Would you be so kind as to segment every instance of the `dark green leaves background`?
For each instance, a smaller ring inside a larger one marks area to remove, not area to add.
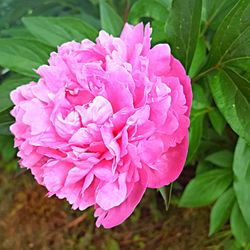
[[[187,185],[178,204],[183,207],[198,207],[212,204],[209,232],[211,236],[221,230],[229,239],[232,235],[237,239],[232,245],[237,249],[250,243],[250,105],[250,0],[123,0],[119,1],[111,0],[62,0],[38,1],[28,0],[24,1],[12,0],[0,1],[0,147],[1,157],[0,162],[8,171],[16,168],[15,151],[13,147],[13,139],[9,131],[9,126],[14,122],[9,114],[12,104],[9,98],[10,91],[18,86],[38,78],[34,71],[40,64],[46,64],[50,53],[55,50],[58,45],[71,40],[81,41],[86,38],[95,40],[99,30],[103,29],[115,36],[119,36],[125,21],[133,24],[150,22],[153,28],[152,39],[152,45],[159,43],[169,43],[174,56],[180,60],[188,73],[192,81],[193,97],[193,104],[190,118],[191,122],[189,133],[189,150],[185,169],[195,170],[196,175]],[[225,225],[230,220],[231,230],[225,231]],[[166,194],[168,190],[163,188],[160,193]],[[174,183],[173,188],[174,195],[176,187]]]

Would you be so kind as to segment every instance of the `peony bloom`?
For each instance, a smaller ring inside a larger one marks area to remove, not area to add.
[[[159,44],[152,48],[150,44],[151,27],[141,23],[135,26],[126,24],[119,39],[101,30],[95,43],[86,39],[80,43],[73,41],[61,45],[56,52],[51,53],[48,65],[41,65],[36,72],[41,76],[39,80],[17,88],[10,94],[15,106],[11,113],[17,121],[10,128],[15,137],[15,146],[19,148],[20,165],[31,170],[37,182],[47,188],[49,196],[55,195],[61,199],[66,198],[73,208],[83,210],[90,206],[95,206],[96,225],[111,228],[121,223],[131,215],[147,188],[158,188],[173,182],[181,173],[187,156],[189,117],[192,95],[189,78],[180,62],[173,57],[167,44]]]

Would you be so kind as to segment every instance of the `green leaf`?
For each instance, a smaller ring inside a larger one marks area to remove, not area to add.
[[[165,22],[168,16],[168,12],[169,12],[168,8],[166,8],[166,3],[165,5],[162,1],[156,0],[139,0],[134,3],[129,13],[128,20],[133,23],[140,22],[142,17],[145,17],[152,18],[155,20]]]
[[[0,135],[9,135],[11,134],[9,128],[9,127],[12,123],[13,125],[14,119],[10,114],[10,110],[8,109],[0,113]]]
[[[224,168],[220,169],[211,170],[205,173],[198,175],[193,179],[189,183],[184,191],[179,204],[182,207],[199,207],[207,205],[213,203],[230,185],[232,181],[232,173],[228,169]]]
[[[240,0],[225,18],[217,30],[213,40],[212,46],[209,54],[209,58],[207,68],[215,65],[218,67],[226,63],[230,63],[230,60],[235,60],[244,57],[248,57],[249,61],[249,55],[250,47],[249,49],[250,29],[250,2],[247,0]]]
[[[31,39],[35,39],[35,37],[24,27],[15,27],[14,25],[14,27],[4,30],[0,31],[2,35],[2,36],[6,37],[21,38],[27,39],[27,38]]]
[[[171,3],[169,3],[170,1],[164,2],[166,1],[156,0],[140,0],[135,2],[132,6],[128,17],[129,23],[136,24],[142,21],[146,21],[150,20],[150,21],[152,28],[152,43],[155,44],[161,41],[166,41],[167,34],[166,33],[164,29],[168,15],[169,15],[169,11]]]
[[[250,229],[246,223],[243,217],[238,204],[236,201],[232,211],[230,219],[231,229],[233,234],[238,241],[245,245],[246,244],[250,242]]]
[[[0,106],[0,112],[4,111],[4,110],[8,109],[14,105],[10,99],[10,92],[16,88],[17,87],[26,83],[30,82],[33,79],[23,76],[17,76],[19,75],[5,79],[0,86],[0,101],[1,99]]]
[[[197,151],[199,147],[201,140],[203,132],[203,127],[204,115],[206,111],[200,111],[200,113],[199,113],[194,109],[190,112],[193,113],[194,117],[191,117],[190,121],[189,134],[189,141],[188,154],[186,162],[187,164],[193,158]]]
[[[212,125],[216,132],[220,135],[222,135],[223,132],[226,124],[226,122],[224,118],[217,108],[213,107],[212,111],[211,111],[208,113],[210,121]]]
[[[78,18],[72,17],[23,17],[22,21],[28,30],[36,37],[43,42],[47,44],[55,47],[63,43],[74,40],[79,42],[86,38],[93,40],[97,37],[98,31],[90,25],[82,20]]]
[[[208,27],[214,30],[216,30],[223,19],[237,2],[239,0],[219,0],[221,1],[215,0],[204,0],[205,19],[206,19],[205,25],[205,29],[209,28]]]
[[[226,241],[225,241],[223,245],[224,248],[222,249],[227,250],[242,250],[241,243],[235,240],[236,239],[232,240],[231,239]]]
[[[212,169],[213,168],[215,167],[210,163],[202,160],[197,164],[196,171],[196,175],[199,175],[208,171]]]
[[[206,161],[210,162],[217,166],[222,167],[231,168],[233,161],[233,153],[231,151],[227,150],[223,150],[216,152],[212,154],[211,154],[205,158],[205,162]]]
[[[31,76],[33,77],[37,77],[36,73],[33,70],[38,68],[41,65],[47,62],[50,53],[52,49],[42,43],[35,40],[18,39],[10,38],[0,39],[0,66],[7,68],[23,75]]]
[[[216,232],[220,230],[225,223],[230,217],[231,212],[234,204],[235,202],[235,196],[233,188],[230,188],[224,193],[220,196],[214,205],[211,212],[210,217],[210,223],[209,234],[210,236]]]
[[[250,106],[250,83],[245,79],[241,77],[229,69],[225,70],[216,70],[213,74],[209,74],[209,81],[211,90],[216,104],[233,130],[238,134],[249,142],[250,142],[250,118],[249,114]]]
[[[195,85],[192,85],[193,95],[193,101],[190,119],[189,138],[189,146],[187,159],[186,163],[187,163],[193,158],[199,147],[201,140],[203,132],[203,123],[205,114],[208,112],[209,107],[209,103],[204,91],[202,87],[197,84],[193,84]]]
[[[215,34],[209,55],[208,63],[201,74],[197,76],[196,80],[209,73],[208,77],[211,90],[216,104],[228,123],[236,133],[250,142],[250,118],[248,114],[250,107],[250,75],[249,71],[250,61],[250,2],[247,0],[239,0],[234,7],[224,19]]]
[[[204,89],[199,85],[197,84],[193,84],[192,87],[193,96],[192,107],[193,109],[198,111],[199,110],[203,109],[208,108],[210,104],[209,103],[208,98],[205,93]]]
[[[101,25],[104,30],[109,33],[115,36],[119,36],[123,26],[123,22],[121,18],[109,4],[107,4],[105,0],[100,0],[100,11]]]
[[[189,71],[188,75],[192,78],[196,75],[204,64],[204,63],[206,59],[206,47],[204,39],[200,38],[198,41],[192,61]]]
[[[1,153],[3,161],[6,162],[10,161],[16,154],[16,149],[14,148],[14,144],[13,137],[11,136],[5,136],[4,143],[5,141],[4,147],[2,149]]]
[[[9,162],[4,164],[3,167],[6,171],[12,172],[17,170],[18,164],[17,160],[15,159],[14,159]],[[17,151],[15,151],[13,156],[11,157],[12,159],[14,155],[15,157],[16,152]]]
[[[239,138],[236,146],[233,163],[233,169],[235,177],[234,180],[234,188],[235,192],[238,202],[240,208],[243,216],[245,220],[249,227],[250,227],[250,211],[249,207],[250,203],[250,147],[243,138]]]
[[[171,47],[173,53],[182,63],[187,71],[189,70],[195,51],[199,33],[202,5],[202,0],[191,0],[187,1],[179,0],[173,0],[172,9],[169,16],[166,27],[167,39]]]

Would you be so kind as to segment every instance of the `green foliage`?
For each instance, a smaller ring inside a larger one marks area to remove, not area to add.
[[[123,23],[122,18],[116,13],[112,7],[105,2],[105,0],[100,0],[100,15],[102,28],[106,31],[114,35],[115,36],[119,36],[122,29]]]
[[[181,61],[187,71],[189,70],[194,55],[199,34],[200,24],[202,5],[202,0],[191,0],[187,1],[179,0],[174,0],[173,2],[171,11],[167,22],[166,31],[167,35],[167,39],[172,49],[173,54]]]
[[[71,17],[26,17],[22,19],[24,24],[31,34],[41,41],[51,46],[55,47],[65,42],[67,42],[73,39],[77,41],[81,41],[82,39],[87,38],[93,40],[97,37],[98,31],[90,25],[82,20],[77,18]]]
[[[222,135],[223,132],[226,124],[226,122],[224,118],[221,113],[220,113],[216,107],[214,107],[212,111],[208,113],[210,121],[212,125],[216,132],[220,135]]]
[[[233,165],[234,177],[235,175],[234,182],[234,188],[240,209],[245,220],[249,227],[250,229],[250,211],[249,207],[250,203],[250,153],[250,147],[243,138],[239,138],[236,148],[234,158]]]
[[[168,17],[170,8],[171,8],[171,1],[169,0],[165,1],[159,0],[137,0],[131,8],[128,18],[129,22],[133,24],[136,24],[142,21],[146,21],[150,20],[153,29],[152,36],[153,39],[153,43],[157,43],[162,41],[166,41],[167,37],[167,35],[165,31],[165,27],[166,21]]]
[[[221,167],[231,168],[232,167],[233,155],[231,151],[227,150],[221,150],[223,151],[218,151],[210,155],[205,158],[206,161],[210,162],[215,165]]]
[[[250,40],[250,5],[248,0],[240,0],[225,18],[216,32],[214,37],[207,64],[204,70],[213,71],[209,77],[210,86],[215,102],[227,121],[234,131],[250,143],[250,118],[248,114],[250,109],[249,73],[245,73],[244,68],[241,68],[241,64],[250,66],[250,48],[249,44]]]
[[[250,242],[250,229],[247,225],[243,217],[240,209],[237,203],[238,202],[236,202],[233,208],[230,219],[231,229],[232,227],[232,232],[238,241],[243,245],[245,245]]]
[[[50,53],[52,49],[48,46],[38,41],[18,38],[4,38],[0,40],[0,65],[23,75],[34,77],[37,76],[33,69],[36,69],[41,65],[47,62]]]
[[[233,188],[231,188],[229,189],[221,195],[215,203],[212,209],[210,217],[210,222],[209,235],[211,235],[213,234],[222,228],[222,227],[229,218],[231,213],[232,208],[235,202],[235,197]]]
[[[232,181],[232,175],[231,171],[225,168],[210,170],[204,173],[199,174],[192,180],[190,182],[184,192],[180,201],[179,205],[183,207],[198,207],[211,204],[213,202],[229,187]]]
[[[225,245],[225,249],[240,249],[250,242],[250,214],[249,210],[250,198],[249,192],[250,188],[250,57],[250,4],[249,0],[133,0],[129,1],[99,0],[57,0],[25,1],[9,0],[0,4],[0,81],[0,163],[4,162],[7,170],[12,170],[16,168],[15,150],[13,148],[13,140],[8,127],[13,123],[13,119],[9,113],[12,107],[9,95],[10,91],[18,86],[37,79],[37,74],[33,71],[42,64],[46,64],[50,53],[60,44],[72,40],[80,41],[85,38],[95,40],[99,30],[103,29],[115,36],[119,35],[125,22],[133,24],[150,22],[153,29],[152,38],[152,45],[159,43],[169,43],[173,54],[182,62],[192,81],[193,101],[190,120],[189,139],[189,150],[185,168],[195,168],[196,176],[188,183],[178,205],[185,207],[199,207],[214,203],[212,207],[210,219],[210,236],[220,231],[230,218],[232,233],[237,240],[230,241],[231,247]],[[163,187],[160,191],[168,207],[172,187]],[[119,249],[119,245],[112,240],[107,243],[108,248]],[[178,185],[173,185],[173,194]]]
[[[23,76],[15,75],[11,77],[10,77],[5,80],[3,80],[1,85],[0,86],[0,101],[1,99],[0,106],[0,113],[12,107],[13,104],[10,99],[10,91],[14,89],[19,86],[31,81],[33,79],[31,78]]]

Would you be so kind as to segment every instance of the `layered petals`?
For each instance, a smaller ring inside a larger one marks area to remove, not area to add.
[[[36,72],[41,76],[37,83],[33,82],[18,88],[11,93],[11,98],[15,105],[11,113],[17,121],[10,128],[15,137],[15,146],[19,148],[20,165],[30,170],[39,184],[47,188],[49,196],[55,195],[61,199],[65,199],[71,204],[73,209],[83,210],[91,206],[95,208],[96,225],[110,228],[119,225],[131,215],[143,196],[147,188],[157,188],[167,185],[177,179],[183,169],[188,149],[188,130],[192,96],[190,80],[180,62],[171,55],[170,47],[166,44],[159,44],[151,49],[150,36],[152,31],[148,23],[145,27],[142,23],[135,26],[126,23],[120,37],[114,37],[101,30],[95,43],[86,39],[80,43],[72,41],[61,45],[56,52],[51,53],[48,65],[41,65]]]

